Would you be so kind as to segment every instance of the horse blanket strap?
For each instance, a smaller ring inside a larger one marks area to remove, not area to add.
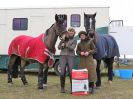
[[[53,59],[54,61],[54,53],[51,52],[47,49],[45,49],[44,54],[45,54],[51,58],[49,59]]]
[[[49,56],[48,64],[49,68],[53,67],[53,65],[55,61],[54,57],[54,53],[50,52],[48,49],[43,49],[45,50],[44,53],[45,54],[48,56]]]
[[[45,36],[44,32],[43,34],[39,35],[38,37],[34,37],[23,35],[19,36],[12,40],[12,42],[10,44],[8,51],[9,56],[11,56],[13,54],[17,55],[23,58],[32,59],[37,61],[42,64],[44,64],[50,56],[51,61],[52,60],[54,60],[53,56],[55,55],[49,51],[46,45],[45,43],[44,45],[43,39]]]

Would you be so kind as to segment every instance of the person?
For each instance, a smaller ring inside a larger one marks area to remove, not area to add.
[[[77,42],[74,38],[75,33],[75,29],[71,27],[68,29],[68,33],[66,37],[65,36],[65,40],[61,40],[58,46],[58,49],[61,50],[60,55],[60,64],[61,68],[60,81],[61,89],[61,93],[65,93],[65,79],[66,71],[66,67],[68,67],[69,71],[70,79],[71,87],[72,85],[71,76],[71,72],[73,68],[74,64],[75,52],[74,50],[77,44]]]
[[[96,72],[96,67],[94,63],[93,54],[95,53],[96,49],[95,45],[94,44],[92,39],[88,38],[87,33],[84,31],[80,31],[79,34],[78,34],[81,41],[78,43],[77,47],[76,52],[80,57],[79,69],[83,69],[86,68],[88,69],[88,73],[89,87],[90,87],[89,89],[92,94],[94,91],[94,83],[97,79]]]

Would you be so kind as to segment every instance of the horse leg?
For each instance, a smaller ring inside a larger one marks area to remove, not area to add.
[[[96,86],[98,89],[101,85],[101,69],[100,71],[101,60],[95,60],[97,61],[97,65],[96,69],[97,77]]]
[[[112,72],[113,68],[114,57],[112,57],[107,59],[106,58],[106,62],[108,69],[108,79],[109,83],[112,83],[113,77],[113,70]]]
[[[11,55],[9,60],[8,67],[8,83],[11,84],[12,84],[12,79],[13,67],[15,63],[17,56],[15,55]]]
[[[21,59],[20,74],[20,76],[22,81],[24,85],[28,85],[28,83],[25,76],[24,70],[26,65],[26,61],[23,59]]]
[[[38,89],[43,89],[43,68],[44,68],[42,64],[39,63],[39,67],[38,78]]]
[[[48,64],[45,64],[45,68],[43,74],[43,86],[46,87],[47,86],[47,82],[48,70],[49,69]]]

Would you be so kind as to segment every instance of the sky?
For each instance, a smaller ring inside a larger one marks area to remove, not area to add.
[[[124,26],[133,26],[133,1],[131,0],[0,0],[0,9],[18,8],[43,8],[47,7],[45,8],[58,7],[76,7],[93,6],[106,6],[110,7],[109,12],[110,20],[123,20],[124,24]]]

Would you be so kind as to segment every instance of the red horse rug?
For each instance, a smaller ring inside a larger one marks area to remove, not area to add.
[[[39,35],[38,37],[34,37],[23,35],[19,36],[12,40],[12,41],[9,47],[8,52],[8,53],[10,57],[13,53],[14,54],[23,58],[32,59],[38,61],[38,62],[43,64],[45,63],[47,59],[49,59],[49,63],[48,61],[49,66],[52,66],[54,62],[54,54],[49,51],[43,40],[45,36],[44,32],[43,34]]]

